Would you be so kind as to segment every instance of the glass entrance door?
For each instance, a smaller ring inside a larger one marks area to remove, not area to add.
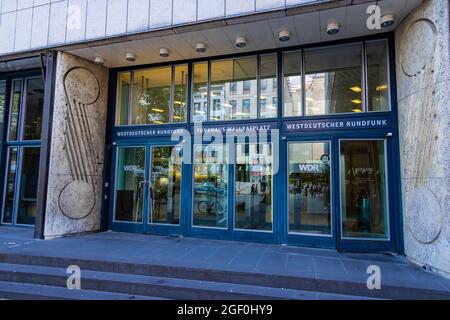
[[[339,146],[340,152],[340,197],[341,227],[341,245],[345,248],[363,241],[368,245],[372,244],[380,246],[390,241],[390,225],[387,164],[388,142],[384,139],[369,139],[367,140],[340,140]]]
[[[334,159],[332,139],[328,140],[309,140],[288,142],[287,147],[287,240],[288,244],[297,244],[302,245],[335,248],[336,244],[334,228],[333,197],[334,188],[332,183],[334,180],[332,179]]]
[[[182,172],[181,157],[174,146],[159,146],[146,144],[142,146],[119,146],[115,149],[116,167],[114,195],[113,218],[112,224],[113,228],[122,231],[128,231],[147,232],[159,234],[181,234],[181,226],[182,222],[181,213],[181,188]]]

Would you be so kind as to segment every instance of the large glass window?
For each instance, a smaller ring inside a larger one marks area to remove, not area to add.
[[[173,111],[173,122],[175,123],[186,122],[187,105],[188,83],[188,65],[183,65],[179,66],[174,66],[174,88]]]
[[[227,156],[227,150],[226,146],[220,145],[212,145],[206,146],[196,145],[194,148],[194,175],[193,198],[193,226],[227,228],[228,175]]]
[[[203,122],[207,120],[207,108],[208,86],[208,62],[202,63],[197,63],[193,65],[193,88],[192,92],[193,112],[192,120],[195,122]]]
[[[302,116],[302,58],[301,51],[296,51],[294,52],[289,52],[284,54],[283,59],[283,80],[284,116],[288,117],[297,116]]]
[[[305,60],[305,87],[306,115],[317,115],[343,113],[358,112],[363,112],[362,83],[362,44],[353,44],[334,47],[328,47],[306,50],[304,54]]]
[[[136,71],[134,72],[132,98],[132,124],[142,125],[145,124],[164,124],[170,122],[170,105],[171,83],[171,67],[162,67]]]
[[[268,143],[255,144],[257,143],[251,143],[247,144],[236,144],[235,174],[235,229],[240,229],[266,231],[271,231],[273,224],[272,191],[272,183],[273,179],[272,172],[272,145]]]
[[[362,140],[360,141],[342,141],[340,145],[340,159],[341,199],[342,233],[343,237],[350,238],[366,238],[389,239],[387,190],[386,153],[384,140],[378,140],[366,141]]]
[[[210,105],[214,107],[215,100],[219,108],[213,108],[210,114],[210,120],[223,120],[246,119],[252,119],[257,118],[257,61],[256,57],[247,57],[225,60],[215,61],[211,62],[211,103]],[[232,100],[247,100],[246,107],[243,103],[240,111],[238,102],[238,109],[234,111],[230,102]],[[237,86],[237,91],[231,91],[232,86]]]
[[[386,40],[382,40],[380,41],[369,42],[366,44],[367,66],[368,104],[368,111],[389,111],[390,107],[389,102],[389,90],[388,65],[388,44]]]
[[[23,79],[16,79],[18,80],[13,80],[12,89],[11,106],[10,111],[9,134],[8,140],[12,141],[16,141],[18,138],[19,116],[22,101],[22,97]]]
[[[261,90],[260,103],[260,118],[272,118],[277,117],[277,105],[272,103],[275,101],[276,103],[277,93],[277,54],[271,54],[269,55],[262,55],[260,58],[260,86]]]
[[[42,115],[44,100],[44,82],[41,76],[16,79],[11,81],[11,90],[9,98],[9,121],[7,157],[5,191],[3,200],[2,223],[33,225],[35,221],[39,169],[40,147]],[[0,127],[3,127],[3,115],[5,107],[6,94],[4,90],[5,82],[0,82]]]
[[[145,147],[119,147],[117,150],[116,186],[115,205],[115,221],[136,222],[142,222],[143,207],[144,201],[145,175]]]
[[[131,115],[128,113],[132,110],[129,106],[130,100],[130,90],[131,76],[131,72],[122,72],[118,74],[117,95],[117,114],[116,116],[117,120],[116,125],[127,125],[132,122],[130,121]]]
[[[177,123],[186,121],[186,109],[188,78],[188,69],[187,65],[181,65],[138,70],[131,72],[122,72],[118,74],[116,125],[136,125],[159,124]],[[132,83],[132,87],[130,89],[130,83]]]
[[[172,145],[168,147],[152,147],[151,158],[151,187],[150,191],[151,207],[151,223],[168,224],[180,224],[180,211],[181,207],[180,203],[181,199],[181,159],[180,155]]]
[[[288,159],[289,163],[288,174],[289,183],[288,190],[289,200],[288,204],[289,210],[289,232],[305,233],[327,235],[331,234],[331,199],[330,142],[303,142],[301,143],[290,143],[288,147]]]
[[[42,115],[44,96],[44,86],[43,79],[40,77],[34,78],[27,79],[27,92],[25,110],[24,121],[23,136],[23,140],[40,140],[41,136],[41,131]]]

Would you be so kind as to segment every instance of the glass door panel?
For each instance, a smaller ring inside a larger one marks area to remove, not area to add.
[[[180,155],[175,146],[159,146],[151,148],[151,163],[150,190],[151,218],[150,223],[157,224],[180,225],[181,179],[181,169],[182,163]]]
[[[272,186],[272,145],[269,143],[250,143],[246,144],[236,144],[235,174],[235,229],[253,230],[260,231],[272,231],[273,227]]]
[[[288,225],[290,233],[299,233],[315,235],[331,235],[331,184],[331,149],[330,142],[296,142],[288,144],[288,197],[289,219]]]
[[[16,184],[16,174],[17,166],[18,148],[14,147],[8,149],[8,157],[7,172],[5,193],[5,197],[4,201],[2,223],[11,224],[13,220],[13,215],[14,203]]]
[[[145,175],[146,147],[118,147],[117,150],[116,188],[115,201],[115,211],[114,220],[121,222],[134,222],[139,223],[143,221],[143,214],[145,179]]]
[[[21,161],[20,184],[19,202],[16,223],[19,224],[34,225],[35,221],[37,203],[37,199],[38,177],[39,171],[40,147],[27,147],[22,149]]]
[[[381,239],[385,240],[389,239],[388,205],[387,192],[386,151],[386,147],[385,140],[355,140],[351,141],[341,141],[340,146],[341,198],[342,238],[358,238]]]
[[[227,150],[226,146],[220,145],[211,145],[207,146],[197,145],[194,148],[194,175],[193,198],[193,226],[227,228],[228,175],[227,154]]]

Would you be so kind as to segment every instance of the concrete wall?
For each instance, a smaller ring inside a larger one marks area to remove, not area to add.
[[[108,69],[75,56],[65,53],[58,53],[57,61],[52,131],[46,211],[45,215],[44,238],[50,238],[62,235],[98,231],[100,227],[100,220],[104,147],[105,140],[108,82]]]
[[[440,0],[428,0],[410,14],[396,31],[396,52],[401,161],[404,214],[405,250],[408,258],[421,265],[428,266],[435,271],[450,277],[450,105],[449,26],[449,2]]]
[[[33,0],[0,0],[0,55],[22,52],[34,49],[52,47],[80,42],[172,27],[204,21],[274,10],[284,9],[294,6],[327,2],[327,0]]]

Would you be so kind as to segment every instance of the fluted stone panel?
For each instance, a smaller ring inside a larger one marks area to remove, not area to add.
[[[50,161],[44,236],[50,238],[71,234],[76,234],[85,232],[98,231],[100,226],[101,195],[102,191],[103,156],[106,122],[108,79],[108,72],[106,68],[67,53],[58,53],[56,76]]]
[[[450,163],[448,159],[450,152],[450,107],[449,14],[448,1],[432,0],[425,2],[408,16],[396,31],[396,54],[401,160],[405,237],[405,253],[411,260],[446,276],[450,276]]]

